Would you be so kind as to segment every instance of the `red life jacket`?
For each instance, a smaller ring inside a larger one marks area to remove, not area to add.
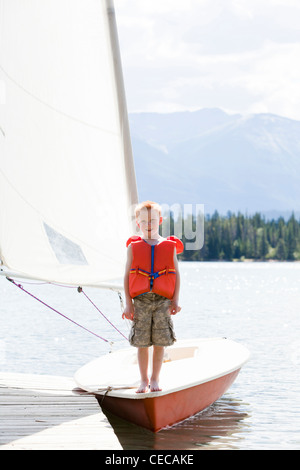
[[[183,250],[183,243],[177,237],[171,236],[156,245],[150,245],[140,237],[134,236],[127,241],[127,248],[131,243],[133,258],[129,278],[129,291],[132,298],[145,293],[152,292],[172,300],[174,294],[176,279],[176,272],[174,262],[174,249],[180,254]]]

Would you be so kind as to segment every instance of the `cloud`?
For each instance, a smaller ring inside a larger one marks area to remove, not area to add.
[[[149,2],[144,0],[115,0],[123,65],[129,110],[153,110],[162,112],[207,107],[219,107],[229,111],[243,113],[264,111],[300,119],[300,94],[298,90],[300,75],[299,55],[300,43],[300,5],[298,0],[155,0]]]

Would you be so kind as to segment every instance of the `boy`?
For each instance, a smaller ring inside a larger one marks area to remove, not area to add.
[[[144,393],[148,390],[149,382],[148,373],[149,347],[153,345],[153,357],[152,374],[150,380],[150,391],[161,391],[159,384],[159,375],[163,361],[164,347],[172,345],[176,340],[173,329],[173,323],[170,316],[178,313],[181,309],[178,303],[180,283],[180,279],[176,254],[183,251],[183,244],[179,239],[173,236],[166,239],[159,235],[159,226],[162,222],[161,209],[157,202],[147,201],[138,205],[135,210],[136,220],[142,235],[141,237],[135,236],[130,238],[127,242],[128,250],[124,281],[126,304],[122,317],[133,321],[129,340],[130,344],[138,348],[138,358],[141,380],[137,393]]]

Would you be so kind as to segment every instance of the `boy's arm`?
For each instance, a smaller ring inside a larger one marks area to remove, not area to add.
[[[174,250],[174,265],[176,272],[176,280],[174,294],[171,302],[170,311],[171,315],[175,315],[176,313],[180,312],[181,308],[179,305],[179,301],[180,281],[180,275],[178,262],[176,254],[176,250]]]
[[[131,320],[133,319],[134,309],[131,296],[130,297],[129,286],[129,276],[132,263],[132,249],[130,244],[127,251],[127,258],[124,277],[124,281],[125,303],[125,307],[124,311],[122,315],[122,319],[127,318]]]

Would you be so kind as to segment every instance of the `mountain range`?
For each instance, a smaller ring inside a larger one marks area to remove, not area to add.
[[[204,204],[205,214],[212,213],[216,210],[221,214],[225,214],[229,211],[251,214],[261,212],[268,217],[287,216],[293,211],[300,215],[300,122],[271,114],[257,114],[244,116],[239,114],[228,114],[216,108],[166,114],[152,113],[133,113],[129,115],[130,128],[140,201],[148,199],[171,205],[175,203],[186,204]]]

